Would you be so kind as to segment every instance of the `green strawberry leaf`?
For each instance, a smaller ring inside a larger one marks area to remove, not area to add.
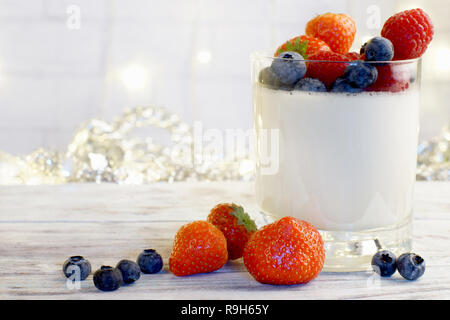
[[[294,42],[290,41],[289,40],[286,44],[286,48],[284,49],[280,47],[277,51],[277,55],[279,55],[283,52],[287,51],[291,51],[296,52],[302,55],[304,59],[308,59],[308,54],[307,56],[306,51],[308,47],[308,40],[302,41],[300,41],[300,37],[297,37]]]
[[[248,232],[256,231],[257,227],[253,219],[251,219],[249,215],[244,211],[243,207],[237,205],[233,203],[232,206],[233,210],[234,211],[230,213],[237,218],[237,224],[240,225],[244,225],[244,226]]]

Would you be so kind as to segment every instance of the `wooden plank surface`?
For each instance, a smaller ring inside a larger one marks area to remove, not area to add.
[[[265,223],[258,212],[253,199],[253,184],[238,182],[164,184],[141,186],[97,185],[91,184],[48,186],[0,186],[0,299],[348,299],[450,299],[450,201],[450,182],[419,182],[416,187],[414,230],[414,250],[426,257],[427,271],[419,281],[409,282],[396,275],[390,279],[381,279],[369,272],[337,273],[322,273],[313,281],[306,285],[284,286],[263,285],[255,281],[246,271],[241,259],[229,263],[217,272],[186,277],[176,277],[170,273],[166,263],[161,274],[145,275],[134,285],[122,287],[116,292],[104,293],[97,290],[92,283],[92,276],[82,283],[81,289],[69,289],[61,272],[61,265],[69,255],[80,254],[89,259],[94,270],[102,265],[114,265],[122,258],[135,259],[143,248],[156,248],[161,254],[164,261],[168,261],[174,235],[181,225],[194,220],[205,219],[211,207],[219,202],[232,201],[242,204],[261,226]]]

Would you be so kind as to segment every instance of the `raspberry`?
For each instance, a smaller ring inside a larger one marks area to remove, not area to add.
[[[314,18],[307,23],[305,34],[317,38],[326,42],[332,51],[339,53],[345,53],[349,51],[353,43],[356,31],[356,25],[352,18],[347,15],[343,14],[325,13]]]
[[[293,51],[298,53],[302,55],[306,59],[311,55],[321,50],[325,50],[329,51],[331,50],[327,44],[323,41],[319,39],[309,36],[305,35],[301,35],[291,39],[285,42],[285,43],[278,47],[274,55],[276,57],[283,52],[288,51]]]
[[[409,80],[410,76],[409,71],[406,66],[398,65],[385,65],[381,66],[377,66],[378,76],[376,81],[371,85],[364,90],[367,91],[380,91],[399,92],[405,90],[409,87]]]
[[[343,75],[347,66],[347,63],[323,62],[307,62],[307,70],[306,77],[316,78],[320,80],[329,88],[334,81],[339,77]],[[337,53],[329,51],[320,51],[309,58],[311,60],[339,61],[350,61],[350,59],[344,55]]]
[[[434,28],[429,16],[421,9],[417,9],[407,10],[396,14],[390,17],[385,23],[381,32],[381,36],[390,40],[394,47],[394,60],[412,59],[420,57],[426,50],[433,37],[434,32]]]

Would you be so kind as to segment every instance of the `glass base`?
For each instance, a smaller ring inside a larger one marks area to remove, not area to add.
[[[323,238],[326,255],[325,262],[322,272],[344,272],[372,270],[371,263],[372,256],[380,249],[384,249],[392,251],[397,256],[412,249],[412,215],[400,224],[382,228],[358,231],[334,231],[318,230]],[[263,219],[266,223],[274,222],[273,218],[261,212]]]

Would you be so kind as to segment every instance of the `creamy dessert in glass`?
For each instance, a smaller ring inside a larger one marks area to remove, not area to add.
[[[408,67],[416,79],[406,90],[399,92],[365,92],[353,93],[331,92],[312,92],[297,90],[276,89],[262,83],[255,77],[253,87],[254,126],[257,144],[256,189],[256,200],[262,212],[272,218],[291,216],[310,222],[322,232],[327,252],[325,269],[359,269],[358,265],[366,269],[368,263],[364,251],[370,256],[376,251],[378,243],[394,251],[405,252],[411,249],[411,222],[419,123],[419,75],[420,65],[418,59],[408,62],[392,63],[394,69]],[[266,150],[277,143],[278,154],[278,164],[261,163],[258,159],[268,158]],[[273,58],[259,55],[252,58],[258,71]],[[265,137],[278,137],[278,143]],[[271,135],[270,130],[278,130],[278,134]],[[264,147],[261,143],[269,143],[269,147]]]
[[[348,51],[352,41],[346,43],[320,40],[310,34],[293,38],[278,48],[275,55],[268,53],[256,53],[251,56],[256,164],[255,183],[257,204],[268,221],[290,216],[307,221],[318,229],[325,243],[326,255],[324,271],[347,271],[370,269],[370,259],[378,249],[387,249],[399,254],[411,250],[413,198],[416,168],[419,120],[421,61],[420,57],[432,37],[432,26],[418,27],[425,31],[422,36],[429,35],[415,51],[399,44],[395,37],[398,27],[388,19],[381,33],[393,38],[375,37],[364,44],[359,53]],[[320,27],[331,19],[349,34],[355,31],[345,15],[325,14]],[[404,11],[409,15],[424,15],[422,11]],[[405,23],[404,15],[393,22]],[[308,23],[306,32],[315,29]],[[320,16],[310,21],[316,24]]]

